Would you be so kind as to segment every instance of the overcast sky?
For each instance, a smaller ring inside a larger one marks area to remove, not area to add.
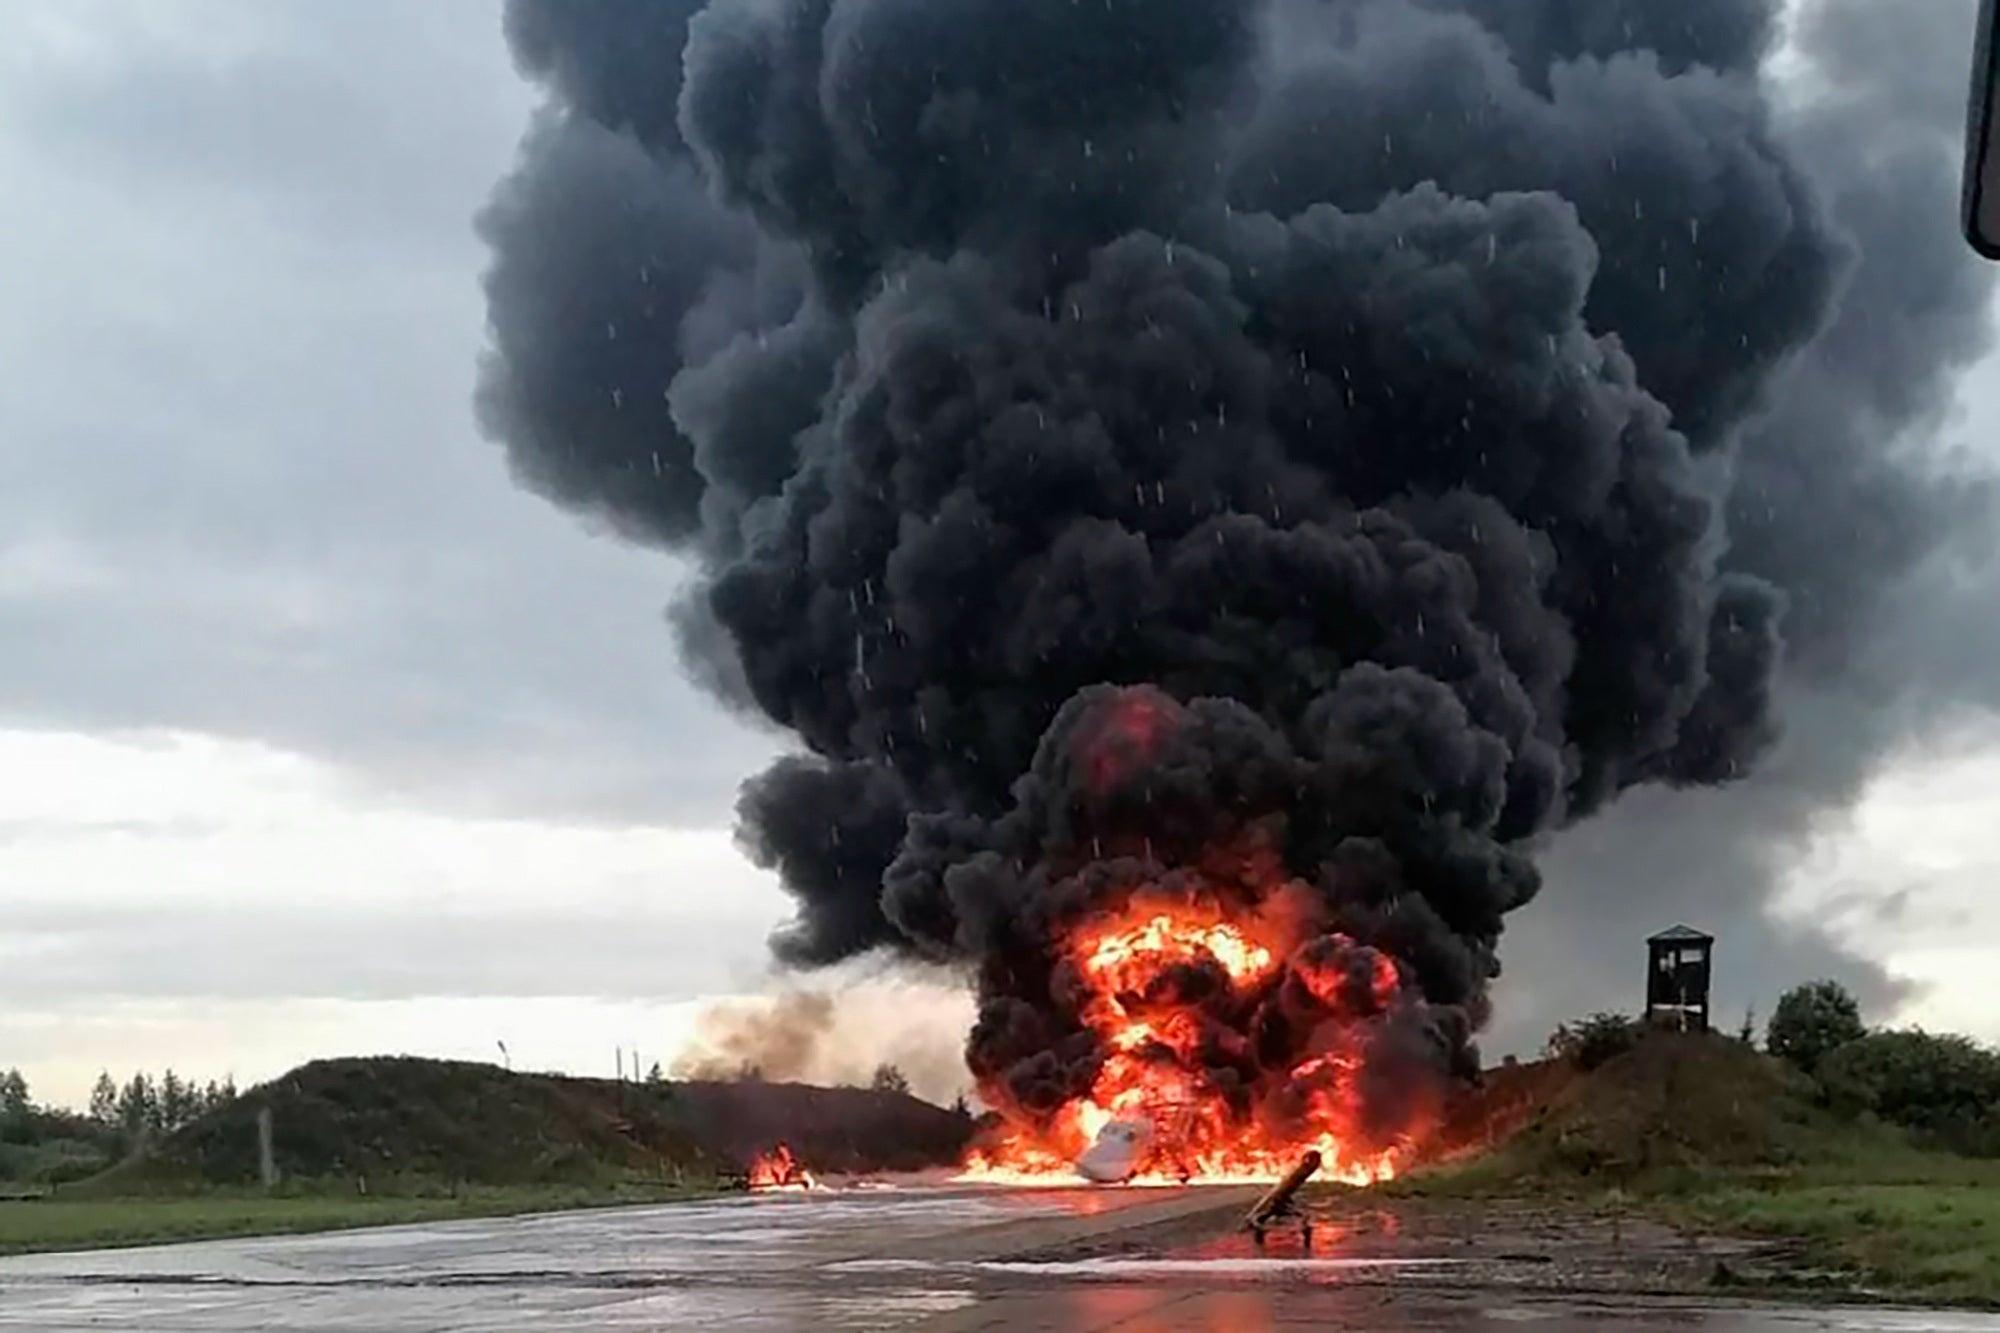
[[[507,166],[534,97],[511,70],[489,0],[363,0],[283,4],[214,0],[7,0],[0,16],[0,757],[0,1067],[20,1065],[43,1097],[80,1101],[99,1068],[162,1067],[255,1081],[311,1056],[398,1050],[492,1059],[505,1039],[517,1062],[609,1072],[615,1044],[665,1058],[699,998],[765,985],[764,935],[785,913],[782,895],[734,852],[728,829],[735,789],[780,743],[725,716],[679,677],[661,615],[677,577],[669,559],[603,538],[511,485],[497,449],[477,437],[468,407],[484,317],[472,216]],[[1915,983],[1900,1017],[2000,1038],[2000,1006],[1985,983],[2000,960],[1998,740],[1975,718],[1946,746],[1902,756],[1854,812],[1800,848],[1786,918],[1800,933],[1822,928]],[[1636,1000],[1561,985],[1562,912],[1581,897],[1559,848],[1549,893],[1516,920],[1496,1036],[1500,1049],[1527,1049],[1564,1014]],[[1991,440],[2000,421],[2000,369],[1968,386],[1967,439]],[[1787,977],[1736,976],[1726,994],[1759,1004]],[[1681,904],[1648,906],[1664,926]]]

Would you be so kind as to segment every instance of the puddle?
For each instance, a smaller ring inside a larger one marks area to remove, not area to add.
[[[1437,1269],[1460,1266],[1463,1260],[1439,1258],[1329,1258],[1305,1257],[1262,1259],[1249,1258],[1195,1259],[1104,1258],[1059,1262],[991,1262],[975,1265],[982,1271],[1087,1278],[1172,1277],[1255,1277],[1273,1274],[1320,1274]]]
[[[1446,1258],[1172,1258],[1122,1258],[1109,1257],[1065,1261],[1012,1261],[940,1262],[894,1258],[850,1260],[822,1266],[821,1273],[851,1275],[922,1272],[980,1273],[1108,1280],[1139,1278],[1254,1278],[1282,1275],[1330,1276],[1340,1274],[1444,1269],[1461,1266],[1466,1261]]]

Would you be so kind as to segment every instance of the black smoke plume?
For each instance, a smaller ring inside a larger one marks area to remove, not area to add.
[[[799,902],[773,948],[800,966],[885,947],[969,966],[983,996],[971,1064],[1030,1108],[1080,1089],[1097,1059],[1051,963],[1052,936],[1152,884],[1215,897],[1250,891],[1225,862],[1253,847],[1311,899],[1314,931],[1394,958],[1434,1056],[1463,1066],[1486,1009],[1504,918],[1536,895],[1535,848],[1633,788],[1711,786],[1744,778],[1777,738],[1781,664],[1837,676],[1845,637],[1921,555],[1899,533],[1944,502],[1892,443],[1938,399],[1938,374],[1872,373],[1871,417],[1813,425],[1799,377],[1848,374],[1878,340],[1868,311],[1914,308],[1904,276],[1856,244],[1897,226],[1932,244],[1902,189],[1923,174],[1915,154],[1826,188],[1808,170],[1816,145],[1777,116],[1764,68],[1778,33],[1771,0],[608,0],[511,0],[506,23],[520,66],[549,96],[481,226],[495,253],[481,415],[526,484],[635,538],[687,552],[705,576],[677,617],[697,671],[796,736],[804,749],[745,787],[741,836]],[[1298,1061],[1312,1022],[1237,1016],[1260,1040],[1218,1056],[1242,1080]],[[1806,538],[1810,523],[1851,506],[1889,506],[1881,555]],[[1986,335],[1970,308],[1957,317],[1970,356]]]

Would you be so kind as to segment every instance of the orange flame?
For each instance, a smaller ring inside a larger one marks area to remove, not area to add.
[[[1371,1023],[1396,1001],[1404,981],[1391,958],[1336,934],[1308,933],[1269,902],[1263,910],[1233,910],[1215,903],[1155,900],[1141,895],[1113,918],[1078,930],[1057,947],[1080,994],[1079,1013],[1104,1055],[1089,1091],[1041,1117],[1012,1106],[1002,1089],[982,1089],[1005,1123],[972,1152],[963,1178],[996,1183],[1059,1184],[1077,1180],[1076,1162],[1106,1126],[1119,1121],[1144,1122],[1153,1145],[1130,1184],[1262,1182],[1279,1178],[1309,1149],[1322,1154],[1324,1178],[1358,1185],[1392,1179],[1410,1158],[1414,1124],[1387,1146],[1360,1131],[1363,1107],[1358,1078],[1367,1057]],[[1231,1012],[1249,1013],[1287,986],[1319,1015],[1305,1057],[1254,1087],[1220,1086],[1213,1064],[1251,1064],[1247,1033],[1210,1019],[1219,987]]]
[[[818,1188],[819,1183],[813,1174],[785,1143],[779,1141],[770,1153],[757,1156],[752,1161],[749,1172],[750,1188],[754,1190],[810,1190]]]

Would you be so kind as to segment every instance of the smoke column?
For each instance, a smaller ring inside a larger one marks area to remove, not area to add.
[[[960,1048],[969,1017],[961,1004],[942,1004],[938,987],[890,980],[843,981],[838,992],[786,990],[775,995],[722,1000],[707,1003],[696,1017],[692,1031],[668,1063],[675,1079],[730,1081],[751,1077],[772,1083],[807,1082],[822,1085],[867,1086],[883,1065],[895,1066],[918,1094],[944,1105],[966,1090],[967,1078]]]
[[[1985,347],[1984,287],[1926,305],[1955,269],[1915,270],[1951,221],[1917,216],[1935,176],[1912,134],[1843,177],[1821,175],[1841,109],[1802,127],[1777,114],[1763,68],[1778,38],[1777,6],[1758,0],[710,0],[511,0],[505,22],[519,65],[549,96],[480,226],[494,253],[479,412],[524,484],[630,538],[685,553],[704,575],[675,616],[689,665],[726,697],[795,734],[802,750],[745,786],[741,837],[799,904],[772,947],[800,967],[885,948],[966,967],[982,1002],[968,1057],[983,1086],[1031,1115],[1078,1091],[1101,1060],[1049,941],[1144,894],[1285,906],[1310,940],[1254,1014],[1208,1008],[1216,1086],[1244,1090],[1323,1044],[1332,975],[1393,976],[1396,993],[1359,1003],[1380,1068],[1471,1068],[1505,918],[1537,894],[1536,849],[1632,789],[1711,787],[1743,780],[1778,738],[1781,675],[1837,683],[1879,608],[1935,547],[1981,513],[1898,442],[1933,417],[1949,374]],[[1911,367],[1874,361],[1906,314],[1952,353]],[[1838,69],[1845,8],[1804,23],[1814,57]],[[1833,543],[1812,526],[1836,515],[1875,540]],[[1868,248],[1901,232],[1897,259]]]

